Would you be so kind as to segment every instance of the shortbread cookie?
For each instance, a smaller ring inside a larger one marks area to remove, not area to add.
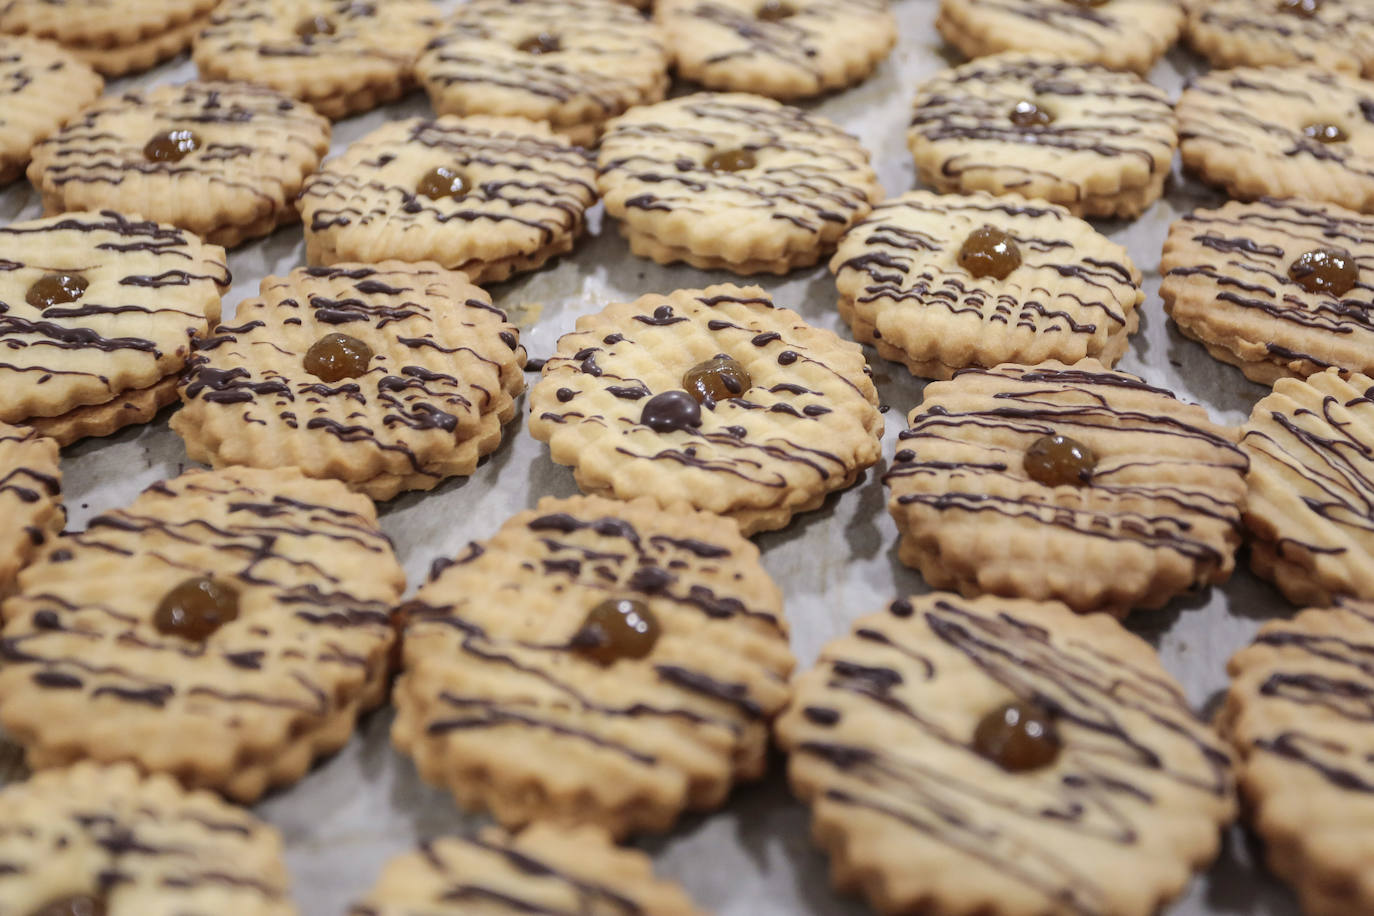
[[[682,501],[736,520],[746,534],[785,526],[795,513],[818,508],[828,493],[851,486],[860,472],[878,460],[883,420],[877,409],[877,396],[859,346],[808,324],[795,312],[774,305],[762,288],[721,285],[609,305],[600,313],[579,318],[576,330],[563,336],[530,395],[530,433],[550,445],[553,461],[572,467],[582,491],[624,499],[647,497],[666,504]]]
[[[440,23],[439,9],[427,0],[374,0],[365,4],[349,0],[228,0],[217,6],[207,27],[197,36],[192,56],[203,79],[249,82],[265,86],[306,102],[326,116],[336,119],[371,109],[401,97],[414,84],[413,63]]]
[[[62,536],[19,577],[19,592],[1,605],[0,725],[26,748],[28,764],[36,769],[63,767],[81,759],[133,762],[143,771],[169,773],[191,788],[214,788],[243,803],[255,800],[266,788],[298,781],[315,758],[346,743],[358,713],[384,699],[393,634],[390,613],[404,586],[404,576],[369,501],[332,481],[309,481],[296,470],[235,469],[193,472],[151,486],[128,507],[97,516],[82,533]]]
[[[64,45],[112,49],[150,39],[184,25],[209,11],[220,0],[5,0],[0,6],[0,32],[29,35],[52,40]]]
[[[241,84],[190,83],[129,91],[101,99],[67,127],[35,147],[27,176],[42,194],[46,212],[109,208],[138,214],[185,228],[216,244],[230,246],[270,232],[279,225],[298,218],[293,202],[304,180],[328,150],[330,123],[307,105],[270,90]]]
[[[1052,359],[1070,363],[1091,356],[1110,367],[1120,358],[1139,322],[1140,274],[1125,251],[1059,206],[977,196],[939,195],[917,190],[881,204],[843,238],[831,264],[840,294],[839,309],[859,342],[873,344],[883,357],[901,362],[919,377],[947,378],[964,366],[992,367],[1005,362],[1035,364]]]
[[[979,191],[1052,201],[1079,216],[1136,217],[1161,196],[1178,140],[1176,121],[1167,93],[1136,76],[1036,54],[1011,53],[982,58],[938,74],[920,86],[908,138],[920,181],[940,192]],[[1068,9],[1080,9],[1067,0],[1052,0]]]
[[[1199,341],[1217,358],[1240,367],[1249,379],[1269,385],[1284,376],[1304,377],[1331,366],[1369,372],[1374,369],[1374,219],[1333,204],[1267,200],[1250,203],[1231,202],[1216,210],[1199,210],[1173,223],[1163,251],[1161,295],[1167,310],[1184,335]]]
[[[328,264],[340,261],[429,260],[466,272],[475,283],[498,282],[518,272],[536,269],[555,256],[568,252],[584,228],[584,211],[596,200],[595,171],[586,154],[542,124],[514,118],[460,117],[391,121],[354,143],[308,179],[299,203],[305,227],[307,255],[311,263]]]
[[[1278,379],[1271,394],[1256,403],[1240,444],[1250,458],[1245,520],[1252,536],[1250,554],[1254,572],[1273,581],[1290,601],[1299,605],[1328,605],[1339,596],[1374,599],[1374,533],[1370,508],[1374,488],[1374,378],[1330,368],[1301,380],[1289,378]]]
[[[813,838],[830,854],[832,879],[839,890],[861,893],[884,914],[1100,914],[1152,916],[1218,853],[1220,830],[1236,813],[1227,747],[1191,709],[1185,696],[1148,644],[1103,615],[1077,616],[1060,603],[934,594],[893,601],[886,611],[856,620],[852,633],[825,646],[816,667],[796,680],[793,699],[775,729],[788,753],[792,789],[813,807]]]
[[[662,100],[668,86],[668,56],[660,29],[627,4],[614,0],[471,0],[458,7],[448,27],[432,40],[416,64],[416,72],[438,114],[514,116],[547,123],[577,144],[592,145],[607,120],[634,106]]]
[[[53,536],[60,532],[65,521],[65,513],[61,501],[61,475],[58,443],[52,439],[40,436],[34,430],[0,423],[0,518],[5,520],[0,527],[0,599],[12,592],[17,573],[30,562],[38,550]]]
[[[1267,196],[1329,201],[1360,211],[1374,210],[1374,82],[1310,67],[1270,68],[1216,70],[1194,79],[1183,92],[1177,105],[1183,164],[1206,182],[1223,187],[1231,197],[1247,200]]]
[[[679,503],[663,508],[648,500],[622,502],[593,497],[545,500],[508,520],[494,536],[444,565],[404,609],[404,670],[393,693],[398,712],[391,737],[428,781],[448,786],[463,807],[486,809],[508,827],[536,820],[595,824],[615,834],[667,830],[684,811],[718,808],[735,782],[760,778],[766,767],[769,723],[788,697],[787,678],[793,665],[779,591],[759,564],[758,552],[730,522]]]
[[[194,339],[204,336],[220,317],[221,293],[230,283],[223,250],[175,227],[109,213],[79,212],[0,227],[0,301],[6,304],[0,315],[0,422],[29,424],[65,444],[87,435],[106,435],[131,422],[146,422],[160,406],[175,398],[175,377],[184,367]]]
[[[327,268],[299,268],[286,276],[263,279],[260,297],[239,304],[232,327],[219,327],[199,348],[180,387],[184,406],[172,419],[172,428],[184,439],[190,458],[216,466],[297,467],[310,477],[338,479],[376,500],[390,499],[403,489],[431,489],[447,477],[473,474],[479,459],[500,444],[502,426],[515,415],[515,398],[524,388],[524,355],[516,329],[464,275],[429,264],[382,263],[377,265],[343,264]]]
[[[60,128],[100,95],[104,83],[92,69],[54,44],[27,38],[0,35],[0,186],[22,178],[34,144]]]
[[[1311,64],[1338,71],[1374,78],[1374,6],[1364,0],[1208,0],[1188,4],[1187,36],[1190,44],[1219,68],[1268,65],[1289,66]]]
[[[272,826],[206,792],[185,792],[166,775],[142,776],[130,765],[103,767],[85,762],[69,769],[40,774],[0,791],[0,863],[0,913],[11,916],[125,916],[181,913],[232,914],[239,916],[293,916],[298,912],[291,902],[281,837]]]
[[[67,45],[67,49],[99,72],[110,78],[142,72],[191,48],[194,37],[210,23],[208,13],[166,30],[129,44],[110,47],[102,45]]]
[[[1232,571],[1240,533],[1246,457],[1234,443],[1235,431],[1212,423],[1203,407],[1188,404],[1130,374],[1105,370],[1095,359],[1068,366],[1052,361],[1036,367],[1006,365],[990,370],[970,370],[925,388],[923,404],[912,412],[886,479],[891,491],[888,507],[903,534],[898,555],[933,587],[1012,597],[1061,600],[1081,613],[1104,611],[1120,617],[1133,608],[1157,608],[1185,590],[1225,581]]]
[[[714,89],[749,92],[784,100],[808,97],[863,81],[888,54],[897,40],[897,25],[887,0],[659,0],[655,7],[655,17],[663,24],[679,75]]]
[[[599,184],[609,213],[618,219],[634,253],[665,264],[682,260],[701,269],[727,269],[740,274],[779,273],[814,264],[832,249],[841,234],[883,196],[867,152],[838,126],[816,115],[753,95],[700,93],[637,109],[615,120],[599,146]]]
[[[473,839],[446,837],[424,843],[418,851],[392,859],[367,897],[349,910],[349,916],[469,916],[476,911],[486,916],[525,916],[536,913],[622,913],[637,916],[701,916],[683,890],[675,884],[654,878],[649,857],[640,851],[616,847],[604,832],[594,827],[568,828],[536,823],[515,836],[489,828]]]
[[[1306,914],[1329,916],[1374,912],[1374,874],[1369,867],[1374,850],[1374,723],[1369,711],[1374,691],[1374,605],[1353,601],[1338,608],[1307,609],[1292,620],[1271,621],[1260,630],[1253,644],[1234,655],[1227,668],[1233,678],[1218,725],[1237,749],[1239,787],[1248,804],[1248,819],[1263,839],[1268,866],[1296,888]]]
[[[1118,70],[1133,70],[1144,75],[1177,39],[1184,25],[1185,13],[1178,0],[942,0],[936,26],[943,38],[970,58],[1007,51],[1038,51],[1059,59],[1098,64]]]

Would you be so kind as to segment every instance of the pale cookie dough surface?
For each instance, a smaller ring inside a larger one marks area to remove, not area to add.
[[[1124,249],[1060,207],[1042,203],[914,191],[880,204],[845,236],[830,263],[840,295],[839,309],[859,341],[874,345],[882,356],[901,362],[918,375],[943,379],[968,366],[991,367],[1006,362],[1033,364],[1053,359],[1069,363],[1091,356],[1110,366],[1122,355],[1139,320],[1137,306],[1141,303],[1140,274]],[[1004,277],[976,277],[960,264],[960,253],[970,234],[989,225],[1011,236],[1020,264]]]
[[[391,735],[396,746],[411,756],[425,780],[446,785],[464,807],[486,809],[508,827],[536,820],[600,826],[616,835],[668,829],[684,811],[719,808],[735,782],[760,778],[766,767],[769,723],[788,697],[787,678],[793,666],[779,590],[761,567],[757,550],[730,521],[677,504],[663,508],[646,499],[623,502],[594,497],[550,498],[508,520],[492,538],[437,566],[435,575],[405,607],[404,670],[393,692],[398,711]],[[578,650],[589,612],[604,601],[624,599],[639,601],[659,632],[644,655],[601,662]]]
[[[94,49],[111,49],[136,43],[173,30],[206,13],[215,6],[218,0],[3,0],[0,4],[0,32],[31,35],[56,41],[67,46],[84,46]]]
[[[58,443],[52,439],[40,436],[33,429],[0,423],[0,519],[6,520],[0,527],[0,597],[8,595],[13,589],[18,572],[26,566],[49,539],[61,532],[65,519],[61,496],[61,474]]]
[[[1187,41],[1217,67],[1278,65],[1289,66],[1309,64],[1357,75],[1374,76],[1374,4],[1367,0],[1192,0],[1188,4]]]
[[[100,95],[104,83],[98,75],[74,56],[53,44],[22,37],[0,36],[0,186],[21,178],[34,144],[53,133]]]

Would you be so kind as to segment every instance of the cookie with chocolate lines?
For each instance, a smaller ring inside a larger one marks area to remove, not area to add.
[[[1178,401],[1171,393],[1089,359],[1070,366],[1051,361],[1036,367],[1005,365],[989,370],[969,370],[925,388],[923,403],[912,412],[885,480],[891,491],[888,506],[901,531],[900,560],[917,569],[930,585],[965,593],[1063,601],[1080,613],[1103,611],[1122,617],[1133,608],[1155,609],[1186,590],[1227,580],[1240,539],[1246,457],[1235,444],[1236,432],[1211,422],[1204,408]]]
[[[3,0],[0,4],[0,32],[28,35],[55,41],[103,74],[113,77],[144,70],[185,50],[198,30],[207,24],[209,12],[219,0]]]
[[[633,110],[611,123],[598,151],[599,184],[608,213],[617,218],[633,252],[663,264],[683,261],[702,269],[727,269],[739,274],[780,273],[815,263],[832,249],[841,234],[868,211],[883,195],[868,154],[854,137],[819,116],[754,95],[700,93]]]
[[[1136,217],[1161,196],[1178,140],[1176,120],[1167,94],[1137,76],[1033,54],[1011,53],[982,58],[933,76],[918,89],[908,140],[921,182],[941,192],[984,192],[1047,200],[1061,205],[1077,216]],[[1072,2],[1054,1],[1072,9]]]
[[[788,698],[787,678],[793,666],[780,592],[761,566],[757,549],[729,521],[679,503],[664,507],[644,499],[626,502],[581,496],[545,500],[508,520],[492,538],[435,567],[435,575],[404,608],[404,669],[393,694],[398,713],[391,733],[396,746],[413,758],[423,779],[446,786],[465,808],[485,808],[509,828],[535,821],[597,825],[619,837],[634,832],[667,830],[684,811],[719,808],[735,782],[760,778],[766,769],[769,723]]]
[[[23,177],[33,145],[60,128],[100,95],[104,82],[90,67],[52,43],[21,37],[0,35],[0,187]]]
[[[803,98],[852,85],[865,79],[890,52],[897,39],[897,23],[887,0],[658,0],[654,16],[664,27],[679,75],[713,89],[749,92],[784,100]]]
[[[417,75],[438,114],[512,116],[545,122],[577,144],[592,145],[607,120],[632,107],[662,100],[668,87],[668,56],[661,31],[631,6],[617,0],[471,0],[459,6],[447,28],[432,40],[416,65]]]
[[[34,429],[0,423],[0,517],[6,520],[0,528],[0,598],[12,591],[17,574],[50,538],[60,532],[66,519],[61,500],[61,475],[58,444],[55,440],[40,436]]]
[[[851,632],[822,648],[817,666],[795,680],[793,698],[775,726],[779,742],[790,755],[788,773],[794,791],[812,806],[813,838],[830,853],[832,879],[840,890],[862,893],[876,910],[889,914],[1102,914],[1150,916],[1183,891],[1192,871],[1206,866],[1218,852],[1220,830],[1235,814],[1228,748],[1195,713],[1150,646],[1103,615],[1077,616],[1060,603],[933,594],[894,601],[886,611],[858,619]]]
[[[516,329],[464,275],[429,264],[381,263],[301,269],[262,280],[260,297],[239,304],[232,327],[221,326],[199,345],[179,390],[184,404],[171,421],[192,459],[216,466],[297,467],[310,477],[337,479],[376,500],[390,499],[404,489],[431,489],[447,477],[472,474],[479,459],[500,444],[503,425],[515,417],[515,398],[523,391],[525,354]]]
[[[1374,82],[1311,67],[1276,68],[1270,67],[1211,71],[1189,82],[1177,104],[1183,166],[1208,183],[1223,187],[1231,197],[1246,200],[1268,196],[1327,201],[1361,211],[1374,211]]]
[[[877,205],[871,214],[847,233],[831,261],[840,295],[838,308],[860,342],[874,345],[882,356],[903,363],[918,377],[948,378],[961,367],[992,367],[1008,361],[1033,364],[1052,359],[1070,363],[1091,356],[1110,366],[1120,358],[1139,322],[1140,274],[1124,250],[1060,207],[1043,203],[915,191]]]
[[[584,229],[584,211],[596,200],[595,171],[586,154],[540,123],[513,118],[448,117],[391,121],[354,143],[307,180],[299,202],[305,227],[307,258],[314,264],[351,260],[430,260],[467,273],[475,283],[500,282],[516,273],[536,269],[551,258],[569,251]]]
[[[186,792],[165,775],[145,777],[129,764],[107,767],[83,763],[68,769],[44,773],[0,791],[0,862],[0,912],[8,916],[126,916],[174,913],[232,913],[238,916],[295,916],[279,833],[271,825],[207,792]]]
[[[1374,78],[1374,6],[1364,0],[1209,0],[1188,4],[1187,36],[1189,44],[1219,68],[1269,65],[1288,66],[1311,64],[1338,71]]]
[[[148,422],[159,407],[175,399],[176,376],[184,367],[194,339],[204,336],[220,317],[221,293],[231,282],[222,248],[205,244],[183,229],[108,212],[79,212],[0,227],[0,301],[7,305],[0,318],[0,422],[28,424],[66,444],[82,437],[106,435],[132,422]]]
[[[666,504],[682,501],[735,520],[747,534],[786,526],[794,514],[818,508],[829,493],[849,486],[879,458],[883,420],[860,346],[807,324],[796,312],[776,306],[761,288],[723,285],[618,303],[578,320],[576,330],[563,336],[530,395],[530,433],[549,444],[554,462],[570,466],[582,491],[624,499],[647,497]]]
[[[374,0],[365,4],[351,0],[228,0],[216,8],[207,27],[196,37],[192,56],[203,79],[247,82],[262,85],[307,102],[320,113],[335,119],[374,108],[399,98],[414,85],[413,64],[441,21],[439,9],[427,0]]]
[[[189,83],[128,91],[99,100],[65,128],[35,146],[27,177],[41,193],[48,214],[77,209],[116,209],[183,227],[218,245],[230,246],[268,233],[280,225],[298,218],[293,202],[306,177],[329,149],[330,123],[305,104],[268,89],[229,83]]]
[[[26,749],[28,764],[36,770],[67,766],[78,760],[129,761],[145,772],[169,773],[191,788],[213,788],[242,803],[254,800],[268,788],[298,781],[317,756],[337,750],[349,739],[357,714],[384,699],[393,632],[390,614],[404,587],[404,577],[370,501],[336,482],[305,479],[297,470],[191,471],[148,488],[128,506],[95,517],[85,531],[61,536],[20,576],[18,592],[0,605],[5,627],[0,645],[0,725]]]

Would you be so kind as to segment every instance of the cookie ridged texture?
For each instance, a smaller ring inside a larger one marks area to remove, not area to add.
[[[1044,55],[1017,52],[980,58],[932,77],[918,89],[908,140],[921,182],[941,191],[983,192],[1049,200],[1080,216],[1137,216],[1161,195],[1178,141],[1176,120],[1167,93],[1132,74],[1115,72],[1096,65],[1070,62]],[[1017,126],[1010,117],[1017,103],[1030,101],[1054,116],[1049,125]],[[1052,0],[1067,10],[1084,9],[1066,0]]]
[[[682,501],[735,519],[747,534],[784,526],[794,513],[819,507],[827,493],[852,485],[859,472],[877,461],[883,422],[861,348],[825,330],[811,327],[794,311],[775,307],[762,288],[721,285],[609,305],[600,313],[579,318],[576,330],[563,336],[530,395],[530,433],[549,444],[554,462],[572,467],[582,491],[624,499],[646,496],[665,504]],[[655,395],[681,388],[685,372],[720,353],[734,358],[749,372],[753,386],[741,395],[701,409],[701,426],[660,433],[640,421],[646,404]]]
[[[445,117],[390,122],[359,140],[308,179],[299,203],[305,227],[308,259],[315,264],[341,261],[430,260],[467,273],[474,282],[502,282],[515,272],[537,268],[553,256],[569,251],[584,228],[584,212],[596,200],[595,171],[587,155],[540,123],[513,118]],[[423,177],[439,166],[461,173],[469,190],[459,197],[429,198],[416,190]]]
[[[0,598],[12,592],[17,574],[34,556],[46,541],[60,532],[65,521],[65,513],[61,500],[61,475],[58,443],[52,439],[40,436],[33,429],[0,423],[0,517],[6,520],[0,528]]]
[[[8,307],[0,316],[0,384],[6,393],[0,405],[0,422],[21,422],[35,417],[53,418],[83,406],[106,404],[121,396],[153,385],[183,368],[195,337],[203,336],[220,317],[221,291],[230,281],[222,248],[204,243],[185,230],[107,211],[73,213],[0,227],[0,259],[8,268],[0,273],[0,298]],[[73,272],[89,282],[83,294],[74,302],[46,307],[30,305],[26,298],[31,287],[51,272]]]
[[[1331,203],[1263,200],[1251,203],[1231,202],[1216,210],[1198,210],[1172,224],[1163,250],[1161,294],[1167,311],[1184,334],[1203,343],[1214,356],[1240,367],[1248,378],[1268,385],[1286,376],[1304,377],[1332,366],[1366,372],[1374,371],[1374,219]],[[1304,254],[1321,250],[1343,252],[1357,264],[1357,285],[1342,294],[1311,292],[1290,277],[1290,265]]]
[[[1246,200],[1267,196],[1329,201],[1360,211],[1374,210],[1374,98],[1374,82],[1311,67],[1266,67],[1211,71],[1191,81],[1177,103],[1183,164],[1206,182],[1223,187],[1231,197]],[[1303,135],[1304,126],[1322,122],[1342,128],[1349,140],[1326,144]]]
[[[703,916],[678,885],[654,878],[649,857],[640,851],[616,847],[606,833],[594,827],[567,828],[536,823],[514,836],[493,827],[472,838],[443,837],[423,844],[418,851],[392,859],[366,898],[349,909],[349,916],[470,916],[476,907],[485,916],[543,913],[621,912],[638,916]]]
[[[1197,0],[1188,3],[1187,35],[1189,44],[1217,67],[1316,65],[1331,70],[1374,77],[1374,8],[1365,0],[1321,0],[1303,8],[1311,11],[1300,15],[1283,10],[1271,0]]]
[[[1058,206],[977,196],[939,195],[918,190],[881,203],[843,238],[829,266],[836,276],[841,311],[859,341],[873,344],[884,357],[902,362],[918,375],[945,379],[964,366],[992,367],[1007,361],[1033,364],[1053,359],[1069,363],[1091,356],[1110,366],[1122,355],[1139,319],[1137,307],[1143,299],[1139,273],[1125,250]],[[971,232],[990,225],[1011,235],[1022,260],[1005,278],[975,277],[959,264],[959,252]]]
[[[439,9],[428,0],[373,0],[367,4],[351,0],[229,0],[216,7],[207,26],[196,38],[192,56],[203,79],[254,82],[306,101],[323,114],[336,119],[395,100],[414,84],[413,64],[442,21]],[[301,24],[318,19],[330,29],[301,36]]]
[[[793,12],[778,21],[769,21],[759,16],[757,0],[659,0],[654,12],[669,38],[678,74],[709,88],[756,93],[778,99],[803,98],[851,85],[865,79],[890,51],[897,39],[897,24],[887,0],[797,0],[785,6]]]
[[[516,329],[464,275],[430,264],[381,263],[376,265],[342,264],[325,268],[299,268],[287,276],[263,279],[259,297],[238,305],[234,327],[219,326],[199,347],[181,384],[183,407],[172,419],[172,428],[185,440],[190,457],[216,466],[297,467],[310,477],[338,479],[375,499],[389,499],[402,489],[430,489],[446,477],[472,474],[479,458],[499,445],[502,425],[515,416],[514,398],[524,390],[524,355]],[[305,368],[306,355],[317,342],[330,334],[344,334],[366,343],[373,354],[365,374],[327,383]]]
[[[1063,913],[1149,916],[1183,890],[1192,872],[1217,855],[1220,828],[1234,816],[1235,802],[1226,746],[1190,708],[1185,695],[1148,645],[1103,615],[1077,616],[1060,603],[987,598],[973,600],[937,593],[894,602],[888,611],[858,619],[851,634],[825,645],[815,668],[796,679],[793,699],[775,727],[779,743],[790,753],[789,778],[795,792],[813,806],[813,837],[829,852],[837,888],[862,892],[882,914],[930,912],[946,915]],[[1038,770],[1011,773],[976,752],[972,735],[985,715],[1013,700],[1037,705],[1051,714],[1062,744],[1055,760]]]
[[[149,39],[175,29],[208,12],[219,0],[5,0],[0,6],[0,32],[31,35],[56,41],[66,46],[82,46],[94,49],[111,49]]]
[[[358,711],[382,700],[393,632],[389,615],[404,586],[404,576],[368,500],[333,481],[310,481],[294,471],[233,470],[188,473],[149,488],[128,507],[97,516],[85,531],[61,537],[20,576],[18,593],[0,606],[5,625],[0,645],[0,724],[26,748],[29,765],[41,769],[65,766],[79,759],[133,762],[143,771],[171,773],[189,787],[211,787],[247,803],[269,787],[299,780],[317,755],[338,749],[349,738]],[[158,631],[154,613],[169,590],[196,576],[210,576],[238,591],[239,613],[200,644]]]
[[[102,79],[78,58],[53,44],[28,38],[0,35],[0,186],[22,177],[34,144],[57,130],[99,96],[103,87]]]
[[[35,147],[27,177],[42,194],[46,211],[112,208],[181,226],[216,244],[232,246],[297,218],[293,202],[304,180],[328,150],[330,123],[307,105],[268,89],[240,84],[195,82],[105,96],[64,128]],[[143,151],[153,137],[171,130],[191,130],[201,145],[179,161],[150,161]]]
[[[412,757],[425,780],[446,785],[464,807],[485,808],[508,827],[536,820],[595,824],[615,834],[665,830],[685,811],[717,808],[736,781],[760,778],[766,766],[768,724],[788,698],[787,678],[793,665],[779,591],[759,563],[758,552],[729,521],[677,504],[664,509],[647,500],[622,502],[593,497],[541,500],[535,509],[513,516],[489,541],[473,545],[420,590],[405,614],[404,671],[396,686],[393,742]],[[573,641],[591,609],[609,598],[641,600],[660,629],[648,655],[601,664],[576,652]]]
[[[610,125],[598,151],[599,183],[608,212],[619,220],[635,251],[663,263],[684,261],[701,268],[727,268],[741,273],[780,272],[815,263],[850,225],[867,214],[883,193],[866,152],[857,140],[829,121],[804,111],[755,95],[700,93],[633,110]],[[713,170],[705,164],[715,154],[735,150],[749,150],[757,160],[754,167],[734,172]]]
[[[970,370],[925,388],[923,404],[913,411],[886,479],[891,491],[888,507],[903,534],[898,556],[934,587],[1023,598],[1062,600],[1079,612],[1105,611],[1119,616],[1134,608],[1156,608],[1186,590],[1224,581],[1232,571],[1240,534],[1246,458],[1234,443],[1235,431],[1212,423],[1203,407],[1187,404],[1127,373],[1106,370],[1093,359],[1068,366],[1052,361],[1036,367],[1006,365],[990,370]],[[1023,467],[1026,450],[1037,438],[1064,435],[1088,447],[1097,458],[1088,485],[1049,486],[1032,479]]]
[[[1296,887],[1305,913],[1333,916],[1374,911],[1374,875],[1367,864],[1374,858],[1374,759],[1366,753],[1374,739],[1374,723],[1369,712],[1374,684],[1374,604],[1349,601],[1336,608],[1310,608],[1288,621],[1273,621],[1262,627],[1252,644],[1236,653],[1227,667],[1232,679],[1218,724],[1233,743],[1239,760],[1237,778],[1249,808],[1248,820],[1263,839],[1270,868]]]
[[[165,31],[125,44],[108,47],[101,45],[66,45],[68,50],[108,79],[147,70],[189,48],[195,35],[209,23],[209,14],[205,13]]]

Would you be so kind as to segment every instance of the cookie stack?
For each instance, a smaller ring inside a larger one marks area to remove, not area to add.
[[[112,77],[140,72],[180,53],[190,46],[193,38],[208,22],[210,12],[219,0],[105,0],[99,3],[88,0],[9,0],[0,7],[0,32],[31,36],[56,42],[104,75]]]

